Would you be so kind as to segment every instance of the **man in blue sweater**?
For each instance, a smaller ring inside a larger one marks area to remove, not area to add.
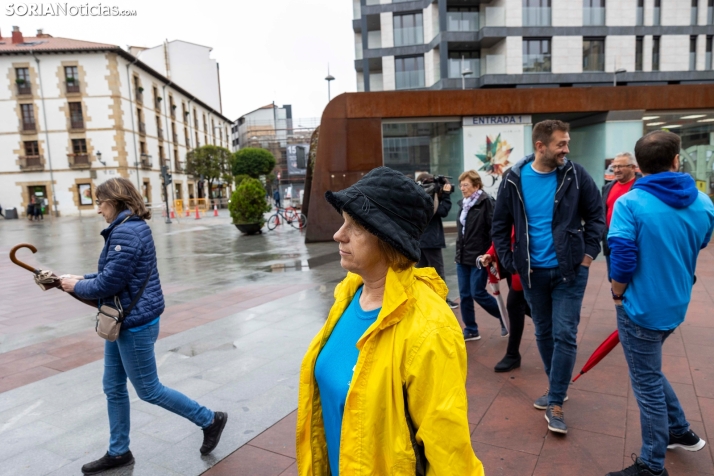
[[[692,431],[674,391],[662,371],[662,346],[666,338],[684,321],[691,294],[698,254],[709,242],[714,231],[714,205],[706,195],[696,189],[694,181],[689,175],[678,173],[681,141],[675,133],[656,131],[643,136],[636,144],[635,153],[644,177],[634,184],[631,191],[616,201],[608,235],[611,258],[612,293],[617,313],[619,335],[629,368],[632,386],[639,406],[642,432],[642,448],[633,465],[621,471],[611,472],[607,476],[668,476],[664,463],[666,449],[681,448],[690,451],[699,451],[706,443]]]

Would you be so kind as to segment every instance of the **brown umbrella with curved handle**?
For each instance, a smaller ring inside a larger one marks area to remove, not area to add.
[[[61,289],[61,279],[51,271],[44,271],[33,267],[17,259],[16,252],[22,248],[27,248],[33,252],[31,253],[36,253],[37,251],[36,247],[27,243],[22,243],[13,247],[9,253],[10,259],[13,263],[33,273],[35,281],[42,290],[57,288]],[[69,294],[74,298],[88,305],[97,308],[97,302],[92,300],[88,300],[78,297],[73,291],[66,294]]]

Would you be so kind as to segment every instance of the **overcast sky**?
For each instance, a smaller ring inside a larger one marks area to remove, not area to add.
[[[121,9],[137,10],[135,17],[7,16],[6,5],[32,4],[34,0],[15,2],[7,0],[2,3],[0,27],[3,37],[10,36],[12,26],[19,26],[25,36],[34,36],[38,27],[56,37],[64,37],[119,45],[124,48],[128,45],[151,47],[159,45],[166,39],[170,41],[179,39],[212,47],[212,57],[220,63],[223,114],[234,120],[245,113],[274,101],[277,105],[292,104],[294,118],[320,117],[327,102],[327,64],[336,80],[332,82],[332,98],[341,93],[356,91],[356,82],[354,68],[354,38],[351,26],[352,0],[240,0],[231,2],[215,0],[188,1],[184,0],[89,0],[89,5],[117,6]],[[69,6],[86,5],[86,1],[66,1]]]

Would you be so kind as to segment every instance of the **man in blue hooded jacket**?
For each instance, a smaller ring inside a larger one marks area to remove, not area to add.
[[[691,294],[698,254],[709,242],[714,231],[714,205],[706,195],[696,189],[694,181],[689,175],[678,173],[681,141],[675,133],[656,131],[643,136],[636,144],[635,153],[644,177],[634,184],[631,191],[616,201],[608,235],[611,258],[612,293],[617,313],[619,335],[627,361],[632,385],[639,406],[642,432],[642,448],[633,465],[619,472],[610,472],[608,476],[637,476],[668,475],[664,462],[667,449],[682,448],[689,451],[699,451],[706,443],[692,431],[674,391],[662,371],[662,346],[666,338],[684,321]]]

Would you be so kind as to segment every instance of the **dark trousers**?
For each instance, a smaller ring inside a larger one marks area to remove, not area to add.
[[[486,268],[466,265],[457,263],[457,274],[459,289],[462,319],[465,325],[466,330],[473,332],[478,332],[478,326],[476,322],[475,315],[474,300],[489,314],[501,321],[501,317],[498,304],[495,298],[486,291],[488,276]]]
[[[524,329],[525,315],[531,315],[531,311],[525,298],[524,290],[517,291],[512,289],[510,276],[507,279],[509,287],[509,291],[506,305],[510,324],[508,344],[506,355],[512,357],[520,357],[519,349]]]
[[[420,258],[416,266],[418,268],[433,267],[441,278],[445,281],[445,275],[442,248],[422,248]]]

